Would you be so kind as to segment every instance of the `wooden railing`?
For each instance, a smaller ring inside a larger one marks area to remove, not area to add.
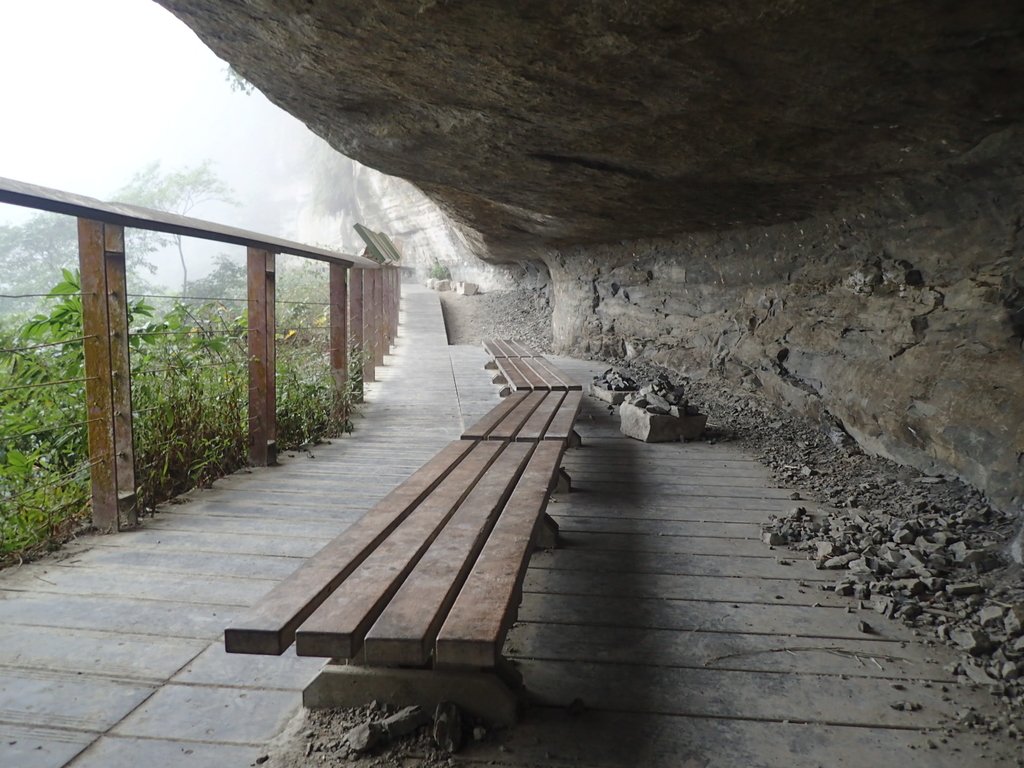
[[[244,246],[247,252],[249,458],[252,465],[265,466],[276,459],[276,357],[275,340],[276,254],[288,254],[329,263],[329,343],[332,378],[339,389],[348,385],[351,359],[368,361],[356,373],[358,386],[375,378],[374,366],[380,365],[398,331],[400,283],[396,254],[387,239],[363,229],[371,258],[353,256],[184,216],[125,204],[110,203],[0,177],[0,202],[77,217],[82,301],[86,398],[93,526],[108,533],[137,524],[136,493],[129,342],[125,228],[134,228]]]

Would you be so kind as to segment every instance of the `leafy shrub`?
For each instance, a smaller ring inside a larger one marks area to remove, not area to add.
[[[451,279],[451,273],[448,267],[435,259],[429,271],[429,277],[440,280]]]
[[[248,453],[247,316],[216,302],[194,305],[176,304],[157,318],[154,307],[137,300],[129,306],[137,497],[140,512],[152,510],[159,502],[245,466]],[[65,540],[88,517],[90,492],[80,284],[77,274],[65,270],[62,281],[50,293],[48,311],[33,317],[16,329],[0,330],[0,449],[0,561]],[[339,393],[329,371],[325,311],[321,304],[295,302],[288,322],[310,331],[288,331],[278,339],[278,447],[283,450],[351,431],[351,382]]]

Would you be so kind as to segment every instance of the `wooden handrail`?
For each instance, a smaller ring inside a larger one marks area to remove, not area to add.
[[[120,203],[105,203],[95,199],[0,177],[0,202],[76,217],[78,224],[85,357],[93,524],[100,531],[113,532],[136,524],[134,445],[124,228],[142,229],[239,245],[247,247],[247,278],[250,462],[258,467],[274,463],[276,454],[276,389],[275,254],[283,253],[330,263],[330,364],[336,386],[342,391],[349,385],[349,350],[359,355],[361,370],[352,372],[353,396],[361,400],[363,380],[374,380],[374,367],[382,364],[397,330],[400,287],[397,268],[398,253],[386,235],[357,227],[361,236],[369,235],[367,253],[378,259],[353,256],[176,214]]]
[[[0,202],[88,219],[103,223],[223,242],[278,253],[289,254],[350,267],[377,269],[381,266],[378,262],[359,256],[349,255],[203,220],[128,204],[103,202],[96,199],[6,178],[0,176]]]

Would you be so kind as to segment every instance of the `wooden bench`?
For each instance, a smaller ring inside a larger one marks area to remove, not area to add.
[[[334,660],[304,692],[303,701],[309,707],[358,706],[375,699],[401,705],[435,706],[441,700],[453,701],[493,722],[507,725],[516,719],[518,679],[501,657],[505,636],[516,617],[529,556],[535,548],[556,546],[558,525],[544,512],[552,491],[569,489],[568,479],[560,465],[564,450],[578,438],[572,428],[582,403],[582,389],[544,359],[511,342],[496,343],[503,360],[519,360],[508,370],[531,371],[531,390],[513,393],[424,465],[225,630],[225,649],[231,653],[280,655],[294,643],[297,655],[329,658]]]
[[[494,367],[500,372],[494,383],[507,383],[511,391],[551,390],[560,391],[569,391],[582,390],[583,387],[541,355],[517,342],[501,340],[489,340],[484,342],[484,348],[493,359]]]

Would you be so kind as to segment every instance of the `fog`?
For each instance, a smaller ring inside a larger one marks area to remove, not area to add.
[[[351,181],[352,162],[332,152],[301,123],[272,104],[256,90],[246,95],[230,86],[225,63],[208,50],[188,28],[160,6],[147,0],[8,0],[0,3],[0,101],[4,106],[0,129],[0,176],[109,200],[135,173],[156,160],[166,172],[212,160],[214,171],[232,190],[238,206],[207,202],[190,211],[190,215],[265,233],[354,251],[359,243],[351,229],[351,215],[326,225],[310,214],[314,167]],[[189,277],[202,277],[215,254],[224,252],[240,259],[242,250],[220,244],[188,243]],[[171,287],[181,282],[176,253],[167,252],[153,258],[159,267],[155,280]],[[0,223],[22,223],[32,212],[0,204]],[[387,229],[388,222],[374,215],[368,225]],[[359,210],[359,203],[342,202],[339,207]]]

